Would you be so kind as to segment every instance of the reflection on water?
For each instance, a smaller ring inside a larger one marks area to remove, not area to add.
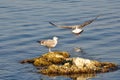
[[[69,76],[74,80],[87,80],[96,76],[95,74],[81,74],[79,75],[75,75]]]
[[[96,59],[101,61],[105,61],[114,62],[118,64],[120,64],[119,51],[120,53],[120,25],[120,5],[120,0],[98,0],[100,1],[94,0],[65,0],[67,1],[61,0],[56,0],[58,1],[52,0],[13,0],[15,1],[9,0],[0,0],[0,79],[3,80],[39,80],[41,76],[41,78],[49,79],[51,78],[40,74],[29,72],[30,69],[30,71],[34,70],[32,65],[26,64],[27,65],[22,65],[18,63],[20,61],[26,58],[28,58],[35,57],[47,52],[46,48],[43,47],[36,43],[37,40],[47,39],[52,37],[54,36],[58,36],[59,38],[58,44],[53,50],[67,51],[70,52],[71,56],[74,57],[82,57]],[[88,26],[84,28],[84,32],[78,36],[73,34],[72,35],[70,30],[62,29],[55,27],[51,26],[48,22],[48,21],[52,21],[61,24],[69,25],[74,24],[80,24],[94,17],[100,14],[102,15],[94,22]],[[108,73],[99,75],[99,78],[95,77],[96,80],[119,80],[120,76],[119,77],[120,71],[116,71],[112,73]],[[71,79],[68,77],[56,77],[56,80],[65,79]],[[80,48],[80,52],[75,52],[73,49],[77,47]]]
[[[63,76],[63,77],[68,77],[71,78],[72,80],[88,80],[88,79],[94,78],[96,76],[96,74],[74,74],[74,75],[61,75],[61,76]],[[46,75],[52,78],[53,80],[56,80],[56,76],[58,76],[58,75],[53,75],[51,74],[51,75]],[[60,75],[59,76],[60,76]],[[43,80],[44,80],[44,79]]]

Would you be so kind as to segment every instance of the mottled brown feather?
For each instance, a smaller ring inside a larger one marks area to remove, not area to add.
[[[55,47],[55,41],[53,40],[42,40],[43,43],[40,44],[43,45],[47,47]]]

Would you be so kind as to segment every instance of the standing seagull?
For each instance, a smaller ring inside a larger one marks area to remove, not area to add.
[[[38,41],[37,41],[39,44],[49,48],[49,52],[52,52],[51,49],[52,48],[56,46],[58,41],[57,42],[58,38],[57,37],[53,37],[53,39],[44,40]]]
[[[99,16],[96,16],[95,18],[87,21],[82,24],[78,25],[68,26],[59,26],[51,22],[48,22],[52,25],[58,27],[65,28],[72,29],[72,33],[77,34],[79,34],[83,32],[82,28],[96,20]]]

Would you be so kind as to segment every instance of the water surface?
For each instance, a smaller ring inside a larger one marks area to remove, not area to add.
[[[53,36],[57,36],[59,37],[59,41],[58,45],[54,48],[51,50],[57,50],[66,51],[70,52],[71,56],[76,57],[83,57],[97,60],[102,61],[106,61],[113,62],[119,64],[120,64],[120,9],[120,1],[118,0],[99,0],[101,1],[93,0],[65,0],[67,1],[61,0],[8,0],[1,0],[0,3],[0,80],[38,80],[42,79],[47,80],[73,80],[69,77],[65,76],[51,77],[43,75],[36,73],[36,69],[30,64],[20,64],[19,61],[20,61],[27,58],[32,58],[41,55],[49,50],[35,42],[38,40],[52,38]],[[84,28],[84,32],[78,37],[71,33],[71,31],[69,30],[64,29],[51,26],[48,22],[49,21],[55,22],[56,23],[62,25],[80,24],[87,20],[92,19],[97,15],[101,15],[96,21]],[[109,73],[99,74],[89,79],[92,80],[119,80],[120,78],[119,73],[120,75],[120,70],[116,70],[118,71],[111,72]],[[75,47],[79,47],[83,50],[82,53],[78,53],[73,50]],[[79,77],[79,79],[83,80],[85,78]]]

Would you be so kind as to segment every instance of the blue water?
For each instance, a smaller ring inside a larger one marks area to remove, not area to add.
[[[58,45],[54,48],[51,50],[57,50],[66,51],[70,52],[71,56],[76,57],[78,57],[76,56],[90,58],[100,61],[104,61],[113,62],[119,64],[120,64],[120,0],[66,0],[1,0],[0,3],[0,80],[41,80],[39,79],[48,80],[72,80],[72,78],[65,76],[61,76],[51,77],[43,75],[36,73],[37,71],[35,67],[33,65],[29,64],[21,64],[18,62],[27,58],[31,58],[36,57],[45,53],[49,50],[35,42],[38,40],[52,38],[53,36],[57,36],[59,37],[59,41]],[[101,15],[96,21],[89,25],[84,28],[84,31],[79,37],[72,34],[70,30],[68,30],[51,26],[48,22],[49,21],[55,22],[56,23],[62,25],[80,24],[87,20],[92,19],[97,15]],[[90,78],[90,80],[119,80],[120,78],[120,70],[116,71],[102,74],[98,74],[95,76]],[[83,51],[81,53],[75,52],[73,49],[76,47],[80,47]],[[79,77],[78,79],[85,80],[86,78]]]

